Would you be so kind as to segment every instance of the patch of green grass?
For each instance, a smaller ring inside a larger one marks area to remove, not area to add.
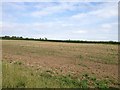
[[[108,80],[104,80],[106,79],[102,80],[98,79],[94,76],[90,76],[90,75],[86,73],[82,75],[82,78],[84,78],[82,82],[82,84],[86,87],[88,87],[90,84],[90,86],[94,86],[96,88],[109,88],[110,81]]]
[[[86,56],[89,57],[89,60],[99,63],[108,64],[118,64],[118,62],[117,59],[118,61],[117,56],[115,56],[114,57],[111,55],[103,56],[105,55],[99,56],[101,55],[98,55],[94,56]]]
[[[36,70],[29,67],[24,66],[23,64],[18,64],[21,62],[13,63],[9,63],[4,61],[3,64],[3,86],[1,87],[6,88],[87,88],[91,86],[92,85],[93,87],[100,88],[106,88],[110,87],[107,85],[109,84],[107,80],[99,80],[95,78],[97,77],[91,76],[88,74],[87,73],[83,74],[81,79],[73,79],[71,75],[65,75],[67,76],[59,75],[55,76],[52,72],[53,71],[48,70],[44,72],[42,72],[42,73]],[[90,84],[91,83],[93,84]]]
[[[95,87],[98,88],[108,88],[108,81],[106,80],[96,80],[95,83]]]
[[[3,88],[19,88],[17,87],[22,88],[47,88],[45,87],[49,88],[53,88],[57,87],[60,88],[64,88],[71,87],[69,88],[75,87],[79,87],[79,82],[76,81],[67,76],[63,77],[65,76],[53,76],[49,73],[51,73],[51,71],[48,71],[41,73],[38,71],[37,73],[36,71],[24,66],[20,64],[16,64],[5,62],[3,62]]]

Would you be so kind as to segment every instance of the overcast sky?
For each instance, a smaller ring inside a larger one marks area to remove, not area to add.
[[[64,39],[83,40],[98,40],[102,41],[109,40],[107,41],[114,40],[118,40],[118,3],[116,2],[5,2],[3,3],[2,4],[2,19],[0,23],[2,28],[2,35],[7,35],[14,36],[12,35],[25,37],[42,38],[46,37],[49,39]]]

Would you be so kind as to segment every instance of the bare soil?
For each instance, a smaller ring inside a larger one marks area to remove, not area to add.
[[[50,42],[31,41],[30,41],[4,40],[2,42],[2,60],[7,60],[11,63],[15,61],[20,61],[27,66],[34,67],[38,70],[50,70],[54,72],[56,74],[60,75],[60,74],[64,75],[68,75],[69,74],[74,76],[75,77],[80,77],[80,74],[87,73],[95,76],[98,78],[103,79],[101,78],[107,79],[111,79],[115,81],[119,80],[118,79],[118,47],[117,45],[101,44],[82,44],[68,43]]]

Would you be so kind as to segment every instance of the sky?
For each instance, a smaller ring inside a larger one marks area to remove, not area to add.
[[[110,41],[118,41],[118,3],[116,2],[3,2],[2,5],[2,19],[0,19],[0,27],[2,30],[2,36],[8,35],[11,36],[20,36],[34,38],[42,38],[46,37],[49,39],[54,39],[69,40],[67,39],[74,40],[81,40]]]

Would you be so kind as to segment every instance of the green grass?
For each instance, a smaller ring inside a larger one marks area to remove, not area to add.
[[[6,88],[87,88],[93,86],[91,87],[102,88],[108,88],[109,86],[109,81],[107,80],[100,80],[96,79],[96,77],[91,76],[85,73],[86,74],[84,74],[79,78],[74,79],[73,77],[69,75],[63,76],[64,75],[60,76],[62,75],[55,76],[52,72],[53,71],[48,70],[41,73],[41,72],[36,70],[36,69],[29,67],[25,66],[20,62],[9,63],[4,61],[3,64],[3,86],[1,87]]]

